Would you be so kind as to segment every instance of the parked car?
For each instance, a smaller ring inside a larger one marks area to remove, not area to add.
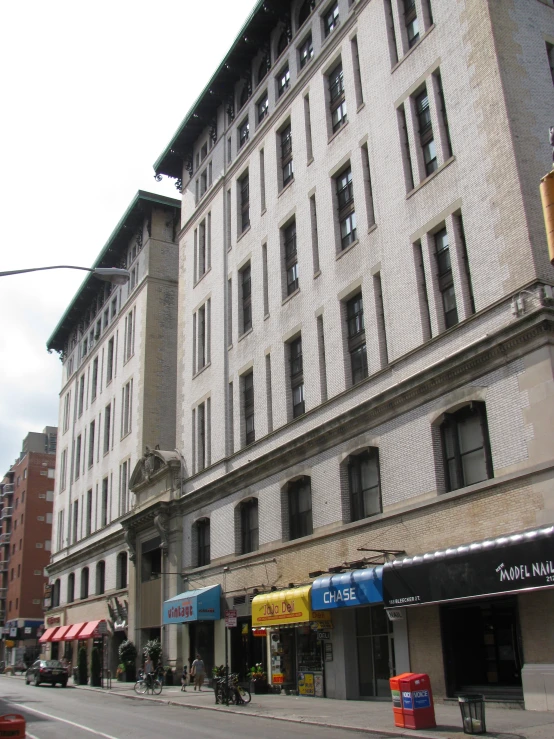
[[[54,686],[58,683],[65,688],[68,680],[68,669],[62,665],[60,661],[54,660],[37,660],[27,669],[25,679],[27,686],[31,681],[36,687],[42,683],[49,683]]]

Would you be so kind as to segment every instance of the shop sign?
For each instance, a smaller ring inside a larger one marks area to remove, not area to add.
[[[252,630],[252,635],[256,637],[267,637],[267,632],[265,628],[255,628],[253,629]]]
[[[252,602],[252,624],[259,627],[265,626],[307,623],[314,621],[331,620],[328,612],[320,612],[312,611],[310,603],[310,586],[304,586],[255,596]]]
[[[314,673],[298,673],[298,689],[299,695],[304,695],[315,696]]]
[[[221,585],[217,585],[184,592],[163,603],[163,624],[190,622],[200,620],[220,620]]]
[[[405,619],[405,613],[403,609],[386,609],[386,611],[389,621],[401,621]]]
[[[27,635],[31,635],[32,631],[32,628],[30,627],[25,627],[24,630],[24,634]]]
[[[275,684],[283,684],[284,682],[284,674],[282,673],[273,673],[272,676],[272,683]]]
[[[333,629],[333,623],[331,619],[329,618],[330,619],[320,620],[316,622],[315,623],[315,629],[319,631],[329,630]]]
[[[318,631],[317,634],[317,640],[319,641],[330,640],[331,636],[331,634],[327,631]]]
[[[46,619],[46,625],[49,627],[57,626],[61,625],[61,617],[58,615],[54,616],[48,616]]]
[[[478,596],[499,594],[554,586],[554,526],[549,528],[476,543],[441,552],[391,562],[384,565],[383,584],[385,606],[409,606],[434,602],[442,602]]]
[[[311,604],[314,609],[329,609],[364,605],[382,602],[382,565],[372,568],[318,577],[312,585],[311,598]]]

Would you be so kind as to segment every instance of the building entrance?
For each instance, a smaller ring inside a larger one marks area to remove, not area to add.
[[[521,668],[522,664],[517,602],[515,598],[497,598],[441,608],[443,646],[445,657],[448,695],[454,696],[463,692],[479,692],[490,698],[501,698],[506,699],[522,697]]]
[[[356,608],[356,630],[359,694],[360,698],[391,697],[389,678],[395,673],[393,630],[383,605]]]
[[[214,664],[214,621],[198,621],[189,623],[190,653],[189,659],[191,665],[198,653],[204,663],[206,674],[206,679],[211,681]]]

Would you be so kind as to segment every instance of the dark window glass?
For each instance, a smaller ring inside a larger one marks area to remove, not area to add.
[[[347,120],[347,111],[345,97],[343,72],[342,63],[339,63],[328,75],[332,129],[335,133]]]
[[[74,602],[75,598],[75,576],[73,572],[68,576],[67,595],[67,600],[69,603]]]
[[[289,530],[290,540],[313,534],[312,510],[311,489],[310,478],[304,477],[299,480],[289,483],[288,490],[289,520]]]
[[[437,265],[438,279],[438,284],[442,299],[445,327],[450,328],[458,323],[458,317],[455,293],[454,288],[449,245],[448,234],[445,227],[434,235]]]
[[[268,108],[269,104],[267,92],[262,99],[258,103],[257,107],[258,121],[258,125],[268,114]]]
[[[281,155],[282,177],[282,186],[284,187],[294,178],[293,164],[292,141],[292,135],[290,123],[280,134],[281,142]]]
[[[348,336],[348,346],[351,358],[352,384],[356,384],[368,376],[367,354],[366,347],[362,294],[360,292],[346,303],[347,314]]]
[[[305,40],[300,47],[299,49],[300,69],[304,68],[313,57],[314,53],[312,35],[310,34]]]
[[[210,563],[210,520],[206,518],[196,521],[197,533],[197,566],[203,566]]]
[[[259,546],[258,501],[255,499],[241,503],[240,518],[241,516],[241,553],[244,554],[258,550]]]
[[[249,137],[249,123],[247,118],[239,127],[238,130],[239,145],[239,149],[248,141]]]
[[[451,414],[445,414],[445,419],[441,426],[445,467],[447,491],[452,491],[489,479],[493,477],[493,471],[485,404],[478,401]]]
[[[300,9],[298,19],[298,27],[302,26],[303,24],[308,18],[311,13],[315,7],[315,0],[305,0]]]
[[[247,173],[239,182],[241,211],[241,231],[243,232],[250,226],[249,207],[249,177]]]
[[[89,592],[89,572],[88,568],[84,568],[81,573],[81,592],[80,596],[82,600],[88,598]]]
[[[351,520],[356,521],[380,513],[382,509],[381,498],[378,450],[372,448],[360,454],[350,456],[348,465],[351,509]]]
[[[420,142],[422,149],[426,173],[428,175],[435,171],[438,166],[435,141],[434,141],[428,95],[426,89],[418,95],[415,100],[416,113],[418,121]]]
[[[284,242],[285,266],[287,281],[287,295],[292,294],[299,286],[297,256],[296,225],[295,221],[284,229]]]
[[[97,595],[105,593],[105,563],[106,562],[102,561],[97,564],[96,573],[96,593]]]
[[[278,41],[277,50],[277,56],[281,55],[288,45],[289,41],[286,31],[283,31],[280,36]]]
[[[261,60],[258,70],[258,74],[257,78],[258,84],[263,80],[269,71],[270,65],[268,57],[266,56]]]
[[[250,263],[241,270],[242,302],[243,333],[251,329],[252,325],[251,285],[251,270]]]
[[[303,370],[302,342],[301,336],[299,338],[291,342],[289,346],[290,358],[290,374],[292,398],[293,419],[305,413],[304,385]]]
[[[351,169],[347,168],[336,180],[337,195],[341,243],[341,248],[344,249],[356,240],[357,236],[356,225],[356,216],[354,208],[354,201],[352,177]]]
[[[415,0],[404,0],[404,16],[409,48],[411,48],[419,40],[419,23],[416,9]]]
[[[255,441],[254,410],[254,394],[253,371],[243,376],[243,403],[245,427],[245,442],[247,445]]]
[[[278,97],[281,97],[285,91],[289,88],[290,84],[290,72],[288,64],[281,72],[278,76],[277,81],[277,91]]]
[[[324,25],[325,37],[329,36],[332,31],[338,26],[339,22],[339,8],[338,3],[334,3],[331,7],[327,12],[324,17]]]

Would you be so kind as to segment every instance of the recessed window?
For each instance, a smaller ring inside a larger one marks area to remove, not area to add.
[[[436,146],[433,133],[430,108],[429,103],[429,96],[425,87],[415,98],[415,107],[419,130],[419,137],[424,163],[426,174],[429,175],[438,168]]]
[[[372,448],[361,453],[349,456],[348,472],[350,499],[350,514],[351,521],[359,520],[382,512],[378,449]]]
[[[277,78],[277,94],[278,98],[282,96],[287,89],[289,88],[290,84],[290,72],[288,64],[282,69]]]
[[[310,33],[299,48],[299,56],[300,68],[302,69],[310,62],[314,55],[314,52],[312,36]]]
[[[493,472],[485,404],[481,402],[475,402],[453,413],[446,413],[441,428],[446,484],[447,491],[452,491],[492,478]]]
[[[311,482],[309,477],[303,477],[298,480],[289,483],[287,492],[289,519],[289,537],[291,540],[310,535],[313,531],[312,508]]]
[[[302,26],[308,18],[315,7],[315,0],[305,0],[302,5],[299,11],[298,22],[298,27]]]
[[[404,0],[404,20],[409,48],[412,48],[419,39],[419,24],[416,7],[415,0]]]
[[[249,137],[249,122],[247,117],[243,122],[238,129],[238,147],[239,149],[248,141]]]
[[[280,132],[281,154],[282,187],[284,187],[293,180],[294,176],[293,162],[292,139],[291,125],[289,124]]]
[[[252,327],[252,309],[251,278],[251,267],[249,262],[240,272],[242,320],[242,333],[249,331]]]
[[[342,63],[340,63],[329,73],[328,77],[332,131],[335,133],[340,127],[346,123],[347,119],[347,111],[345,97],[343,70]]]
[[[280,36],[278,41],[277,48],[277,56],[279,57],[284,51],[288,45],[289,39],[287,32],[283,31]]]
[[[290,295],[298,289],[299,284],[297,248],[296,227],[296,220],[283,229],[284,263],[286,278],[286,294]]]
[[[259,531],[258,508],[258,499],[251,499],[240,504],[240,519],[241,541],[240,553],[245,554],[251,552],[257,551],[259,547]]]
[[[243,403],[243,407],[245,434],[244,437],[245,441],[245,445],[249,445],[255,441],[255,429],[254,398],[254,392],[253,371],[250,371],[242,377]]]
[[[290,380],[292,403],[292,417],[295,418],[305,413],[304,385],[302,345],[302,339],[299,337],[289,343],[289,358]]]
[[[249,190],[249,177],[247,172],[238,182],[239,189],[240,211],[240,227],[242,233],[250,226]]]
[[[268,57],[264,56],[259,65],[258,70],[257,80],[258,84],[264,79],[268,72],[271,65]]]
[[[207,517],[199,520],[195,523],[196,537],[197,541],[196,552],[197,566],[199,567],[207,565],[210,563],[210,521]]]
[[[368,376],[368,371],[366,341],[362,295],[360,292],[348,301],[346,305],[348,336],[348,348],[351,360],[351,370],[352,384],[356,384]]]
[[[335,30],[339,23],[339,9],[338,2],[335,2],[324,15],[324,32],[326,38]]]
[[[338,209],[338,214],[341,244],[341,249],[345,249],[356,240],[357,236],[356,225],[356,215],[354,205],[354,196],[351,167],[349,168],[336,178],[336,186]]]
[[[434,235],[435,249],[435,253],[437,265],[438,285],[442,300],[445,328],[450,328],[458,323],[458,316],[452,269],[448,235],[445,227]]]
[[[257,104],[257,116],[258,124],[262,122],[264,118],[268,115],[269,107],[269,102],[267,90]]]

